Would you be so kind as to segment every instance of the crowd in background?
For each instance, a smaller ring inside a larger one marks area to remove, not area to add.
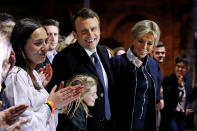
[[[100,19],[97,13],[92,10],[87,8],[83,8],[74,15],[72,23],[73,27],[71,34],[68,36],[60,36],[59,31],[59,22],[54,19],[45,19],[39,21],[27,18],[15,20],[13,16],[7,13],[0,13],[0,79],[1,83],[0,110],[0,130],[17,131],[84,131],[180,131],[197,129],[197,85],[193,84],[192,74],[191,59],[188,54],[180,54],[175,61],[174,73],[163,76],[160,66],[165,63],[165,57],[166,53],[165,44],[160,41],[160,28],[153,20],[143,20],[136,23],[131,29],[131,43],[130,48],[126,49],[121,46],[112,49],[100,41]]]

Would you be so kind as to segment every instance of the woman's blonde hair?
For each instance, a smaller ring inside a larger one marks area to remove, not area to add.
[[[131,31],[131,35],[133,39],[135,39],[148,33],[151,33],[153,36],[155,40],[154,44],[159,42],[160,36],[160,31],[159,27],[154,21],[148,20],[143,20],[135,24]]]
[[[75,112],[81,103],[86,113],[86,117],[90,116],[89,115],[88,112],[88,108],[86,104],[83,102],[83,98],[87,92],[91,91],[90,90],[93,86],[97,86],[97,82],[96,77],[85,74],[79,74],[81,75],[77,75],[72,78],[67,82],[66,86],[74,86],[80,84],[83,86],[84,86],[84,88],[81,94],[81,96],[74,101],[72,102],[68,105],[63,108],[62,107],[61,113],[70,114],[73,116]]]

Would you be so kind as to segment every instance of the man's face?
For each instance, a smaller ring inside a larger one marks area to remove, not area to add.
[[[74,38],[75,37],[80,45],[84,48],[88,49],[90,51],[94,51],[100,39],[100,29],[99,22],[96,17],[92,18],[84,19],[80,17],[78,17],[75,22],[76,31],[77,32],[73,31]]]
[[[155,47],[153,50],[153,58],[159,63],[163,63],[165,56],[165,47]]]
[[[13,21],[9,21],[5,22],[2,22],[0,25],[0,30],[9,37],[7,38],[10,38],[11,33],[15,25],[15,22]]]
[[[45,27],[47,31],[48,39],[47,43],[49,47],[49,51],[52,50],[54,50],[56,47],[58,43],[59,31],[58,27],[51,25],[53,26],[45,26]]]
[[[0,52],[0,57],[1,55],[0,62],[0,67],[1,65],[0,70],[0,83],[2,83],[6,78],[8,73],[11,68],[15,63],[15,60],[12,64],[11,58],[10,60],[11,55],[11,53],[10,55],[12,49],[11,45],[5,42],[6,41],[1,41],[0,44],[0,49],[1,47]],[[15,57],[14,55],[13,57]]]
[[[187,69],[188,71],[186,64],[185,66],[184,62],[178,62],[176,65],[175,72],[177,77],[182,76],[183,76],[187,73]]]

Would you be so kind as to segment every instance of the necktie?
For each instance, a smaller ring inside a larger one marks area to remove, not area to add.
[[[110,107],[108,96],[108,93],[106,88],[105,85],[103,74],[102,68],[97,55],[95,51],[91,56],[94,58],[94,65],[96,68],[97,72],[99,76],[99,80],[100,79],[102,84],[104,88],[105,98],[105,116],[107,120],[109,120],[111,116]]]

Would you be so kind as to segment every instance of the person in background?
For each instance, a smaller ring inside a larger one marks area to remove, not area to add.
[[[66,47],[71,44],[73,44],[77,41],[76,40],[73,35],[72,32],[67,36],[60,36],[59,38],[58,45],[56,47],[57,51],[60,51]]]
[[[59,130],[62,131],[87,131],[87,118],[93,116],[89,115],[88,107],[93,107],[95,104],[95,102],[98,97],[96,93],[97,91],[97,83],[96,78],[93,77],[85,74],[81,74],[76,76],[75,76],[67,82],[66,86],[74,86],[78,84],[83,85],[84,87],[80,97],[63,108],[61,112],[67,115],[67,118],[66,116],[64,122],[65,128],[63,129],[58,129],[57,127],[57,131]]]
[[[20,116],[27,108],[28,106],[24,104],[20,104],[22,105],[14,106],[13,106],[9,108],[2,111],[0,111],[0,130],[15,131],[20,131],[20,127],[27,122],[27,118],[21,120],[17,122],[16,121]],[[15,57],[13,54],[12,48],[11,45],[7,39],[7,36],[3,35],[3,33],[0,33],[0,70],[0,87],[1,91],[0,92],[2,92],[2,83],[5,79],[6,78],[9,71],[13,66],[15,63]],[[2,100],[0,103],[0,107],[4,106],[3,105]]]
[[[118,47],[117,47],[113,49],[114,55],[121,55],[127,52],[126,51],[124,48],[125,47],[120,47],[122,46]]]
[[[43,66],[46,66],[46,64],[52,64],[52,60],[53,62],[54,57],[57,53],[56,46],[58,45],[59,31],[59,22],[53,19],[47,19],[43,21],[42,20],[42,25],[43,25],[47,32],[48,40],[47,38],[48,49],[46,58],[44,62],[40,64],[39,63],[36,67],[36,70],[40,70],[38,69],[45,67]],[[42,71],[38,71],[40,72]]]
[[[158,65],[159,65],[158,67],[159,73],[158,78],[159,76],[159,80],[160,86],[162,83],[162,73],[160,69],[160,67],[159,67],[164,61],[165,57],[165,53],[166,53],[164,44],[161,41],[159,42],[155,45],[151,54],[150,53],[151,57],[152,57],[157,61]],[[161,117],[160,110],[164,108],[164,103],[163,99],[160,99],[160,97],[157,101],[157,106],[156,104],[157,112],[157,131],[159,130],[160,123]],[[163,91],[162,87],[161,87],[160,94],[162,97],[163,95]]]
[[[48,86],[50,87],[56,84],[59,85],[62,80],[67,80],[74,76],[78,74],[87,74],[96,76],[98,80],[97,93],[98,98],[96,102],[94,107],[89,107],[89,113],[92,117],[88,117],[87,124],[88,122],[87,129],[89,131],[110,131],[111,123],[110,124],[111,114],[110,105],[109,101],[110,97],[111,89],[113,86],[113,80],[111,72],[110,65],[109,55],[107,49],[100,45],[99,46],[100,36],[100,20],[97,14],[92,10],[87,8],[83,8],[76,13],[73,18],[73,35],[77,40],[75,43],[68,46],[58,53],[55,57],[52,64],[53,74],[52,78],[47,87],[49,90]],[[59,117],[59,123],[64,122],[60,119],[64,119],[64,114]],[[65,127],[59,127],[63,129]]]
[[[109,56],[109,58],[112,58],[114,55],[113,50],[109,47],[105,45],[102,45],[107,49]]]
[[[57,87],[55,85],[49,95],[43,86],[38,73],[34,70],[36,65],[43,62],[45,60],[47,51],[47,46],[46,42],[47,38],[47,33],[44,27],[39,24],[38,22],[31,19],[21,19],[15,25],[11,35],[10,40],[12,44],[13,49],[16,55],[16,63],[14,67],[10,71],[5,81],[6,88],[4,90],[6,101],[9,106],[15,106],[21,104],[25,104],[29,106],[23,114],[19,117],[19,121],[22,118],[27,117],[29,118],[28,122],[21,126],[22,131],[55,131],[58,121],[57,114],[60,112],[56,109],[60,109],[71,102],[73,100],[80,96],[80,93],[83,87],[79,85],[78,86],[63,88],[64,83],[62,82],[58,91],[55,91]]]
[[[194,129],[197,129],[197,82],[196,84],[192,90],[189,98],[190,102],[193,103],[194,117]]]
[[[11,33],[15,24],[15,20],[13,16],[5,12],[1,12],[0,15],[0,31],[5,34],[9,39],[11,34]]]
[[[161,118],[160,131],[184,131],[184,124],[186,115],[193,113],[193,111],[191,106],[189,103],[189,97],[192,89],[187,80],[186,78],[185,80],[185,75],[187,72],[189,68],[189,64],[190,64],[188,57],[185,55],[181,55],[176,58],[176,62],[175,73],[172,74],[164,77],[162,85],[163,89],[163,97],[165,104],[164,108],[165,109],[161,110]]]
[[[159,95],[160,87],[158,79],[158,66],[156,61],[149,56],[155,44],[159,41],[160,35],[160,30],[158,25],[154,21],[148,20],[144,20],[135,24],[131,31],[131,46],[126,53],[118,56],[114,56],[111,60],[111,66],[113,74],[116,87],[114,92],[115,92],[113,100],[116,104],[116,108],[112,108],[112,112],[114,112],[115,122],[115,131],[121,131],[119,130],[130,131],[156,131],[156,99]]]
[[[162,64],[164,61],[166,53],[165,47],[163,43],[163,41],[162,43],[161,41],[157,43],[154,47],[151,55],[158,63],[158,64]]]

